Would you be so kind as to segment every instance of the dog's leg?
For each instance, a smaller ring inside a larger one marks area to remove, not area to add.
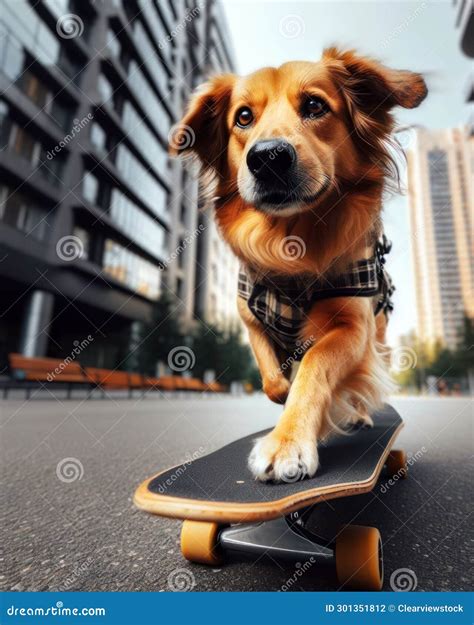
[[[317,442],[323,428],[324,420],[331,403],[332,393],[357,365],[364,356],[365,348],[370,331],[374,334],[373,321],[370,317],[371,311],[368,303],[361,300],[355,301],[341,298],[336,304],[334,299],[319,305],[322,309],[311,313],[309,325],[313,327],[313,333],[321,337],[305,354],[291,388],[283,414],[272,432],[256,442],[249,459],[249,466],[255,477],[261,480],[293,481],[305,475],[314,476],[318,465]]]
[[[287,398],[290,388],[290,382],[285,376],[282,370],[274,348],[270,340],[266,335],[262,326],[249,310],[246,302],[242,298],[238,298],[238,305],[239,313],[248,330],[250,343],[257,362],[262,379],[263,390],[270,400],[280,404],[284,404]]]

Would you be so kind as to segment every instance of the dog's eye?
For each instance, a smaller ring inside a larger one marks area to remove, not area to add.
[[[242,107],[236,112],[235,122],[238,127],[244,128],[250,125],[254,119],[253,114],[250,108],[246,107]]]
[[[303,103],[302,109],[302,113],[305,117],[310,118],[316,118],[320,117],[324,115],[330,111],[328,104],[322,99],[318,97],[314,96],[308,96]]]

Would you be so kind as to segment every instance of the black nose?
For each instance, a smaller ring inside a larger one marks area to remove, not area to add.
[[[282,139],[273,139],[267,140],[259,141],[252,146],[247,155],[247,164],[251,172],[257,180],[268,182],[284,177],[292,167],[296,159],[296,152],[292,145]]]

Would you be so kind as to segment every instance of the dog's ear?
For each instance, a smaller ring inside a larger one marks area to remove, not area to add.
[[[386,112],[397,105],[406,108],[415,108],[423,101],[427,94],[427,87],[421,74],[405,70],[393,70],[372,59],[357,55],[354,51],[341,51],[335,47],[324,50],[323,58],[338,77],[341,89],[348,101],[368,114],[375,114],[379,111]]]
[[[180,123],[173,127],[169,142],[169,151],[172,156],[191,155],[196,155],[204,168],[220,172],[226,156],[229,135],[226,118],[232,92],[236,77],[231,74],[223,74],[214,77],[199,87],[192,96],[184,116]]]

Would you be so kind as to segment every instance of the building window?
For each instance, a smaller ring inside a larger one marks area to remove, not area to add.
[[[165,229],[155,220],[146,214],[118,189],[113,189],[111,194],[110,211],[110,216],[118,227],[137,244],[143,249],[158,259],[162,259],[166,254]]]
[[[18,230],[22,231],[38,240],[44,241],[47,237],[49,224],[47,223],[48,211],[34,204],[25,194],[15,191],[8,187],[0,187],[0,221]]]
[[[106,151],[106,144],[107,136],[103,128],[96,123],[93,123],[91,129],[91,143],[100,151]]]
[[[9,116],[9,107],[4,101],[0,101],[0,150],[6,150],[9,144],[12,127],[12,123]]]
[[[187,209],[185,201],[183,201],[181,202],[180,211],[180,220],[182,224],[185,224],[186,222]]]
[[[180,239],[178,245],[178,249],[179,253],[178,258],[178,266],[179,268],[183,268],[185,263],[185,250],[186,248],[185,243],[183,239]]]
[[[156,300],[159,296],[161,280],[161,272],[159,268],[148,261],[133,253],[111,239],[107,239],[105,243],[103,266],[104,272],[110,275],[118,281],[137,293],[151,300]]]
[[[89,172],[85,172],[83,179],[82,192],[84,198],[88,201],[93,204],[97,203],[99,187],[99,183],[97,179],[94,175]]]
[[[116,154],[116,167],[131,188],[144,204],[158,216],[162,218],[167,218],[166,211],[167,192],[161,184],[153,177],[124,145],[119,144]]]
[[[97,83],[98,90],[102,103],[109,103],[113,106],[113,102],[109,102],[113,95],[114,90],[111,84],[106,77],[101,73],[98,78],[98,85]]]
[[[107,29],[107,37],[106,46],[111,55],[117,59],[119,59],[121,54],[121,45],[115,33],[112,29]]]
[[[49,103],[51,100],[51,95],[49,91],[31,71],[27,70],[22,76],[21,85],[22,90],[28,98],[41,108],[47,108]]]
[[[14,127],[14,132],[10,144],[10,149],[16,154],[27,161],[34,166],[37,163],[41,147],[27,131],[16,125]]]
[[[52,158],[48,158],[46,150],[42,149],[39,161],[38,170],[49,183],[59,187],[63,184],[62,177],[64,165],[64,158],[60,155],[56,155]]]
[[[73,236],[79,240],[81,247],[81,252],[80,258],[85,260],[90,258],[90,236],[88,232],[84,228],[77,226],[74,227]]]
[[[140,151],[142,151],[143,155],[157,172],[163,176],[166,176],[167,170],[168,159],[166,151],[149,129],[143,118],[137,112],[130,102],[126,101],[123,106],[122,123],[130,139]],[[143,146],[147,149],[143,151]]]

